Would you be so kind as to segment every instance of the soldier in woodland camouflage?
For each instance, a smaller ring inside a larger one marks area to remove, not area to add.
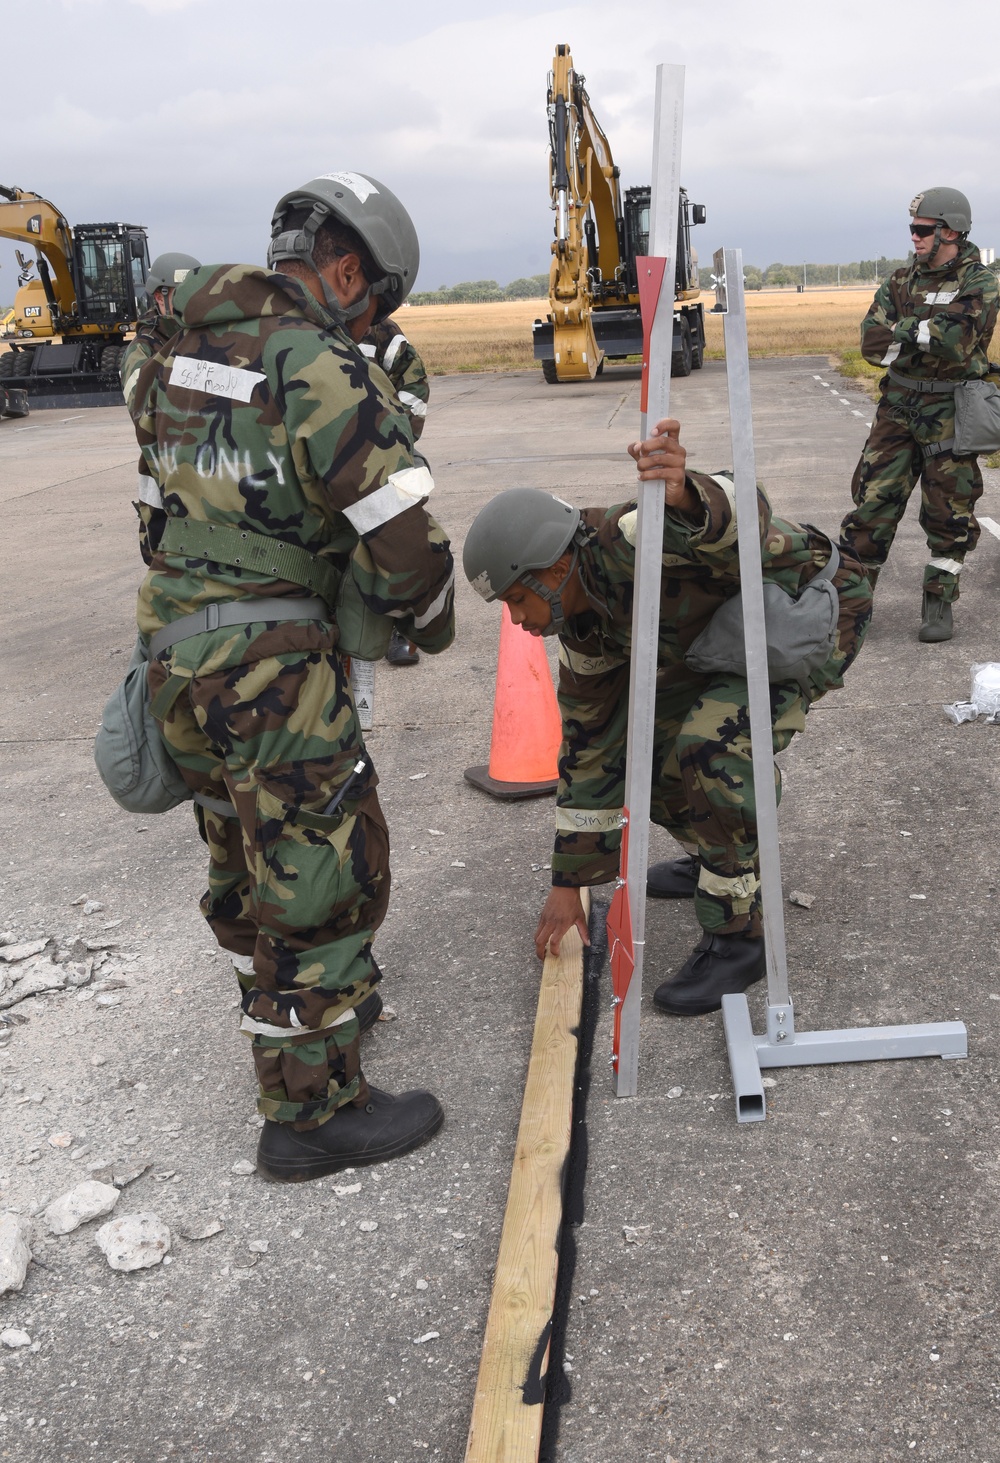
[[[651,816],[690,852],[649,870],[650,893],[693,898],[704,936],[678,975],[658,987],[653,1000],[664,1010],[682,1016],[717,1009],[724,993],[744,990],[765,973],[746,678],[736,674],[702,675],[685,665],[685,653],[718,608],[740,590],[733,488],[727,477],[687,472],[676,421],[658,423],[653,439],[630,448],[643,480],[664,479],[665,505]],[[535,934],[540,958],[575,924],[587,939],[579,887],[607,882],[618,876],[625,769],[637,511],[635,502],[577,511],[533,490],[515,490],[492,501],[472,526],[465,545],[465,572],[485,599],[502,598],[515,622],[533,634],[559,633],[559,701],[563,723],[551,890]],[[804,726],[810,703],[837,686],[860,647],[870,618],[871,591],[857,558],[845,551],[832,580],[840,603],[835,649],[804,683],[787,682],[771,685],[774,751],[781,751]],[[778,518],[759,494],[764,579],[795,595],[829,563],[832,544],[820,531]],[[531,498],[551,505],[535,516]],[[567,523],[558,534],[560,509]]]
[[[959,575],[967,554],[975,548],[980,532],[973,510],[983,488],[977,457],[956,455],[954,389],[961,382],[984,378],[990,370],[987,352],[997,319],[999,294],[997,276],[981,264],[979,250],[967,239],[972,217],[967,198],[952,188],[935,188],[918,195],[910,205],[914,260],[895,272],[881,285],[861,326],[862,353],[868,362],[885,367],[875,421],[851,483],[855,509],[844,518],[842,536],[864,562],[873,584],[887,557],[910,494],[919,478],[921,485],[920,521],[932,555],[923,575],[923,616],[918,638],[928,643],[950,639],[953,632],[953,603],[959,598]]]
[[[139,371],[134,414],[140,446],[158,495],[146,550],[150,567],[139,594],[138,623],[150,643],[149,693],[162,733],[195,796],[211,862],[203,912],[240,974],[244,1031],[251,1040],[264,1118],[257,1167],[268,1178],[297,1180],[407,1152],[441,1126],[442,1108],[428,1091],[392,1096],[368,1085],[360,1069],[359,1030],[381,1010],[372,942],[389,898],[388,837],[376,794],[377,777],[362,740],[333,606],[342,575],[352,573],[368,610],[395,617],[407,635],[433,654],[453,639],[453,566],[447,537],[424,507],[433,483],[426,468],[414,468],[412,432],[380,373],[370,371],[356,344],[380,311],[398,307],[417,274],[418,245],[406,212],[385,186],[359,173],[335,173],[312,181],[280,201],[274,218],[270,269],[237,264],[195,269],[177,289],[174,304],[182,330]]]
[[[373,324],[360,345],[361,352],[385,373],[409,420],[415,444],[419,438],[425,423],[430,392],[426,369],[419,354],[395,321],[388,318]],[[408,666],[419,662],[419,652],[415,643],[407,639],[394,629],[385,658],[391,665]]]
[[[146,281],[146,289],[151,298],[151,306],[138,321],[134,338],[126,347],[120,366],[120,373],[126,405],[131,415],[139,373],[143,364],[178,332],[180,324],[173,312],[174,291],[191,270],[199,267],[199,261],[192,256],[180,253],[159,255],[152,263]]]

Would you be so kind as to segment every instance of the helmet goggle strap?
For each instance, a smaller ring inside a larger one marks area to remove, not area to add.
[[[566,619],[562,602],[562,594],[577,566],[579,558],[579,545],[574,543],[572,556],[567,572],[556,588],[552,589],[545,585],[530,572],[526,572],[519,576],[521,582],[551,606],[551,623],[540,632],[544,636],[558,635],[564,627]]]

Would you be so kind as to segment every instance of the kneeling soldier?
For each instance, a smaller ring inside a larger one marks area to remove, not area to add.
[[[629,446],[641,479],[665,481],[665,504],[651,816],[688,850],[688,856],[649,869],[649,893],[692,897],[704,934],[680,972],[655,990],[654,1002],[673,1015],[696,1015],[720,1008],[722,994],[742,992],[765,973],[746,677],[737,673],[700,673],[685,664],[685,654],[720,606],[740,591],[733,485],[727,476],[686,472],[677,421],[659,422],[651,440]],[[540,959],[575,925],[588,938],[579,887],[612,881],[618,874],[625,767],[637,503],[581,511],[541,491],[517,488],[499,495],[475,518],[464,548],[464,571],[483,599],[507,603],[513,622],[534,635],[559,635],[559,700],[563,724],[551,889],[534,937]],[[844,550],[834,573],[833,545],[820,531],[775,517],[762,493],[759,498],[764,578],[795,596],[825,568],[840,601],[832,652],[803,679],[771,684],[773,747],[779,753],[803,727],[810,703],[841,683],[844,672],[860,648],[871,614],[871,589],[856,557]]]

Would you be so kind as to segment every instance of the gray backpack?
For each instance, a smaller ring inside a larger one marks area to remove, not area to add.
[[[958,456],[1000,451],[1000,389],[989,380],[973,380],[961,383],[955,389],[955,420],[954,451]]]
[[[831,543],[831,555],[825,566],[795,597],[776,584],[765,581],[763,586],[769,682],[776,683],[794,680],[804,686],[811,673],[826,662],[835,648],[840,599],[832,581],[841,561],[837,547]],[[746,663],[742,598],[739,592],[722,604],[688,649],[684,661],[689,668],[706,675],[727,674],[746,675]]]
[[[151,712],[147,681],[147,651],[141,637],[137,637],[136,645],[124,678],[106,703],[94,747],[95,762],[102,780],[116,802],[128,812],[147,814],[166,812],[192,796],[169,752]]]

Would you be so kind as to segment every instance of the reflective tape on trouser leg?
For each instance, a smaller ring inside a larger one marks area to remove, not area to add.
[[[340,1106],[367,1098],[367,1085],[360,1069],[360,1039],[357,1019],[352,1017],[349,1021],[327,1028],[322,1032],[307,1032],[295,1037],[253,1036],[253,1055],[259,1086],[258,1110],[266,1119],[293,1124],[299,1131],[315,1128],[332,1117]]]

